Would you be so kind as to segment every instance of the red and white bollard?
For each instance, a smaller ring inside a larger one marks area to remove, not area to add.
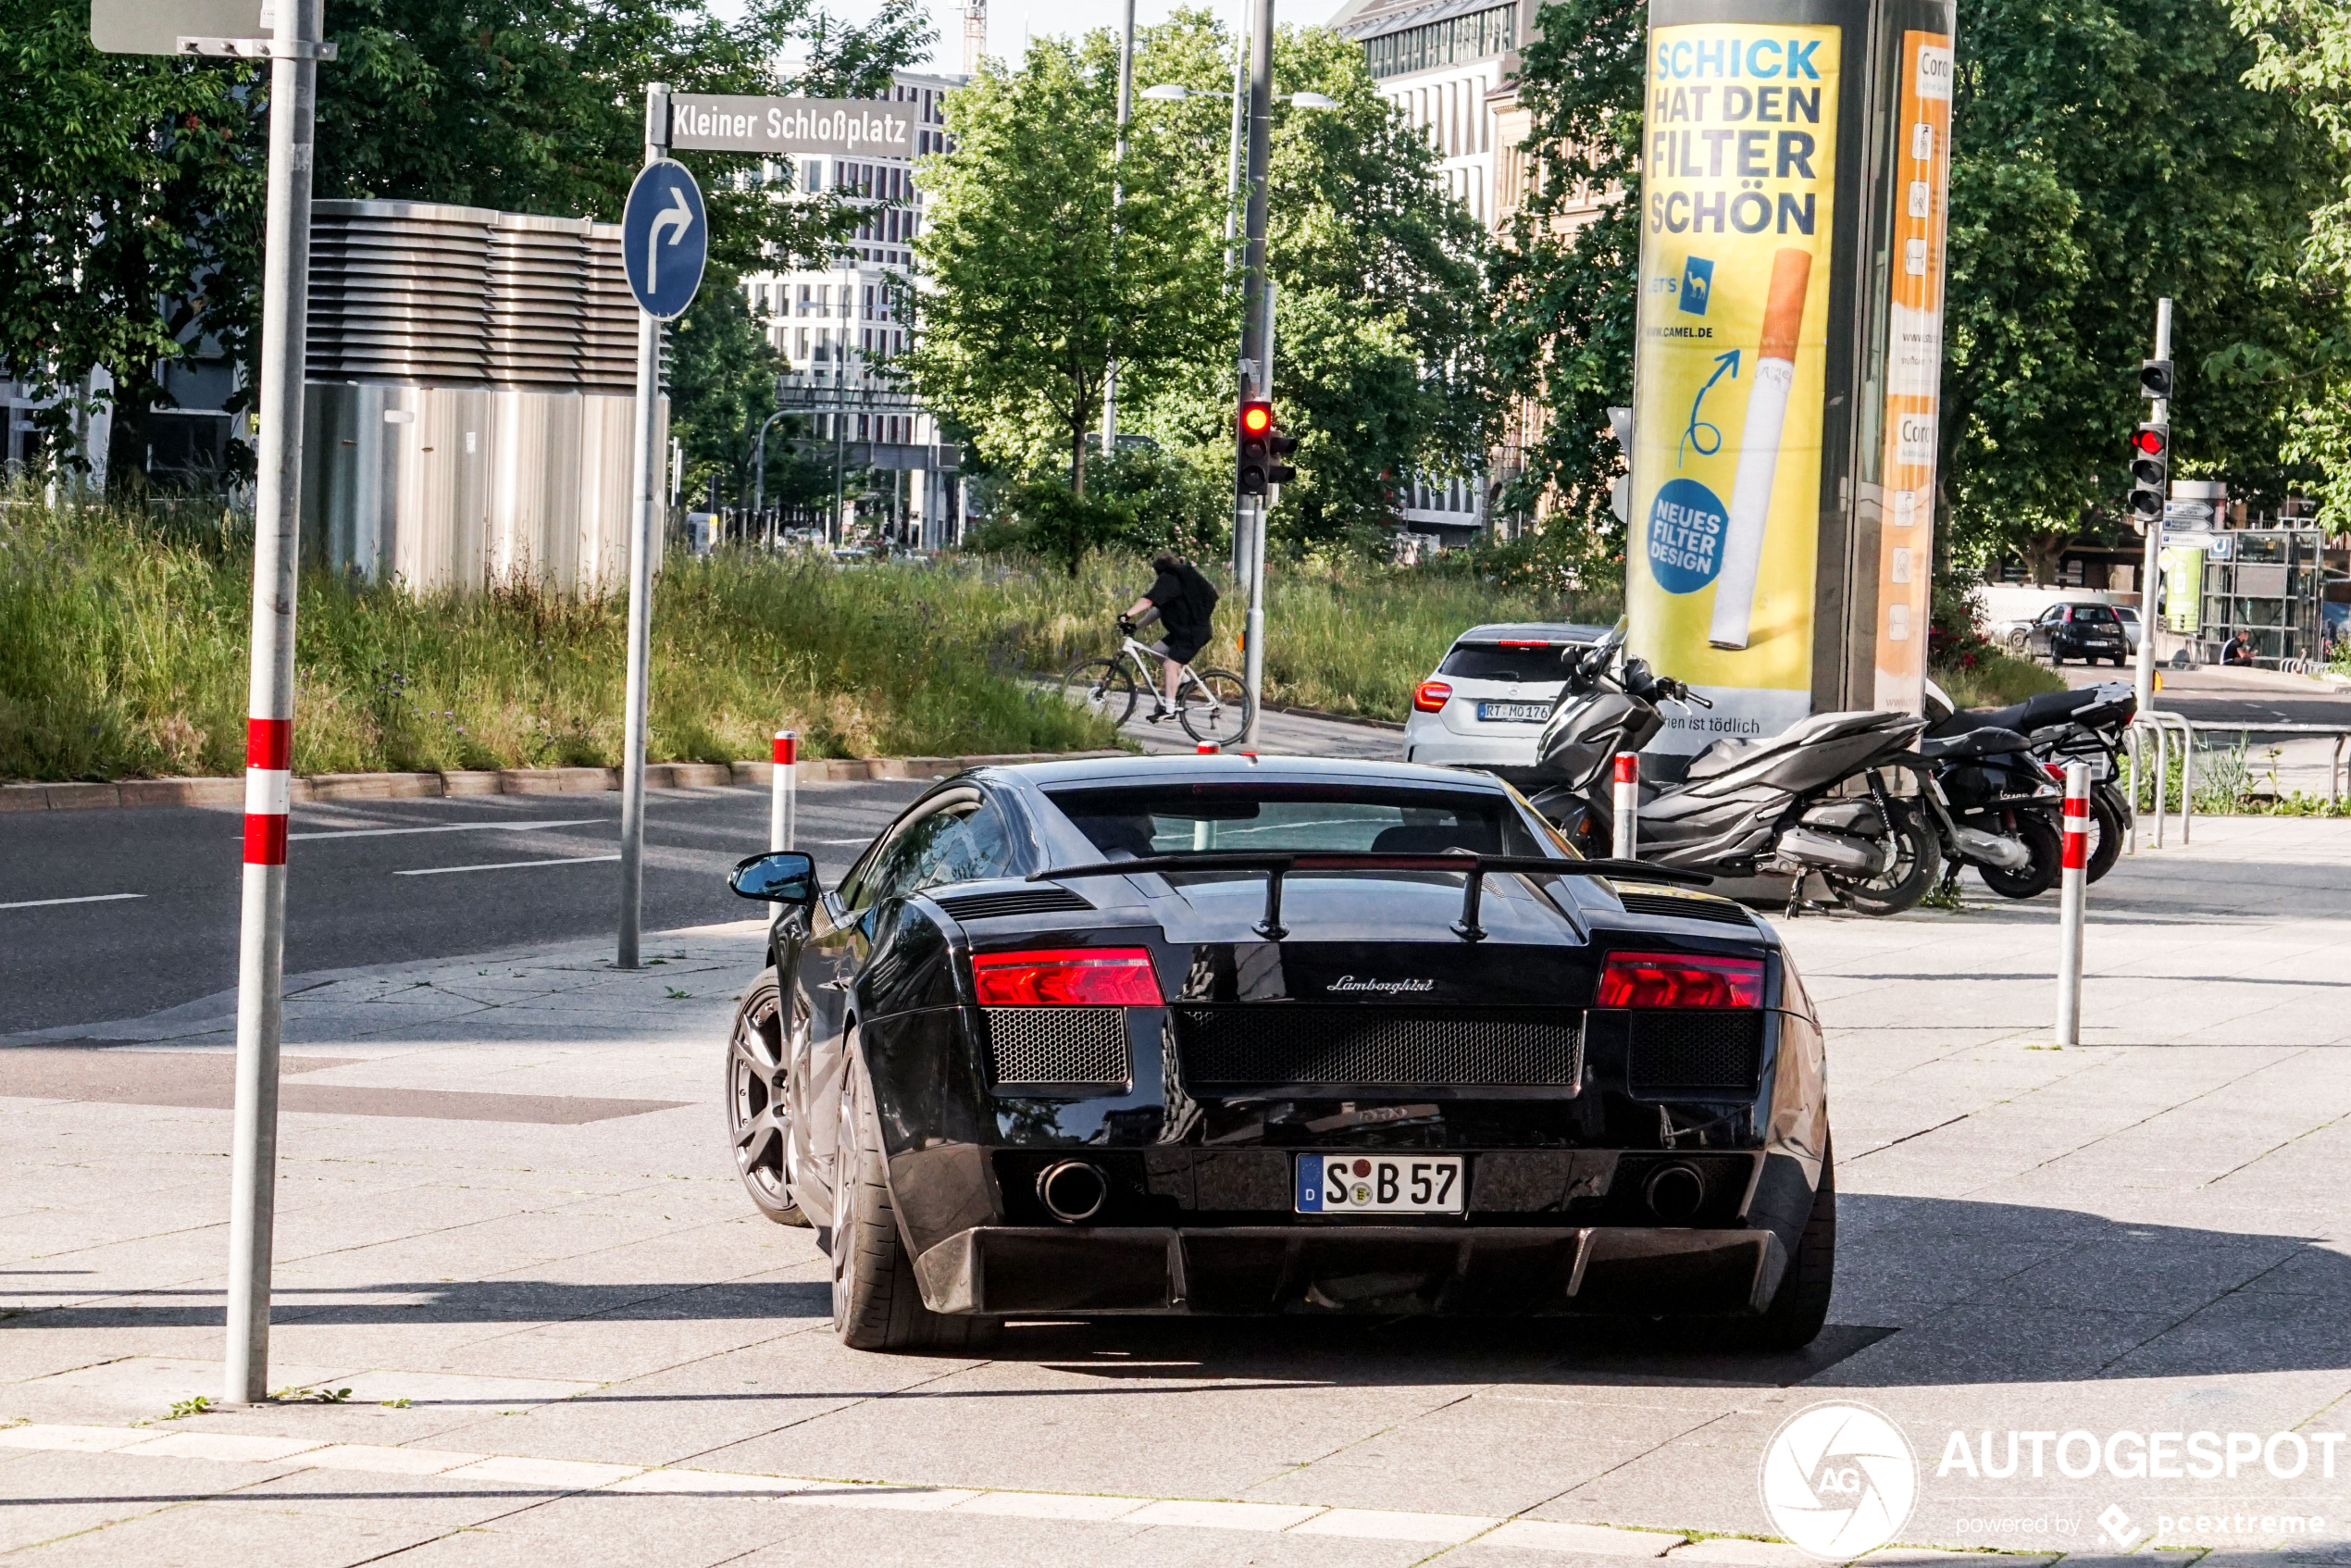
[[[1196,746],[1196,753],[1203,755],[1218,754],[1220,748],[1215,742],[1208,741],[1199,741]]]
[[[1612,793],[1612,857],[1628,861],[1637,858],[1638,757],[1636,753],[1621,752],[1615,754]]]
[[[2061,863],[2060,949],[2058,979],[2058,1009],[2053,1040],[2059,1046],[2079,1044],[2086,873],[2091,823],[2089,770],[2086,763],[2075,762],[2066,765]]]
[[[796,731],[777,731],[773,737],[770,828],[770,852],[792,849],[796,828],[796,779],[797,737]]]

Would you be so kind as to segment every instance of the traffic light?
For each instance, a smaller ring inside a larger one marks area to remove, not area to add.
[[[1283,460],[1296,453],[1300,444],[1300,439],[1287,434],[1276,426],[1269,432],[1268,444],[1271,460],[1265,472],[1268,485],[1277,486],[1294,479],[1298,471]]]
[[[2174,371],[2173,363],[2167,359],[2143,360],[2140,375],[2142,396],[2153,400],[2168,400],[2173,396]]]
[[[1246,495],[1263,494],[1269,481],[1271,442],[1275,433],[1274,414],[1270,402],[1248,401],[1240,405],[1237,424],[1238,454],[1237,492]]]
[[[2165,512],[2170,455],[2169,425],[2145,422],[2137,427],[2131,440],[2132,451],[2129,467],[2132,482],[2128,504],[2133,522],[2144,530],[2147,527],[2159,526]]]

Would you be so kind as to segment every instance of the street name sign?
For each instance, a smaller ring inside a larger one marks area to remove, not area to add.
[[[777,156],[827,154],[904,158],[914,156],[916,122],[913,106],[895,102],[677,93],[671,95],[670,146],[674,149],[726,151]]]
[[[642,310],[658,320],[671,320],[684,313],[696,294],[707,257],[708,221],[702,195],[690,173],[680,164],[665,159],[649,163],[635,180],[625,205],[621,227],[625,266],[630,288]]]
[[[181,55],[181,37],[250,39],[268,38],[270,31],[262,22],[263,0],[91,0],[91,34],[93,45],[100,52],[170,56]]]

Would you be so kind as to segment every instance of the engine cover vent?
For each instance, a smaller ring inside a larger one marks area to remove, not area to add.
[[[1626,891],[1619,894],[1623,906],[1630,913],[1720,923],[1752,929],[1755,924],[1746,910],[1736,904],[1714,900]]]
[[[1041,913],[1089,912],[1096,907],[1076,894],[1060,887],[1047,886],[1029,890],[953,895],[939,898],[935,902],[952,917],[959,921]]]

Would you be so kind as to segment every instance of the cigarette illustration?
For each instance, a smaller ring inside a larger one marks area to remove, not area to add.
[[[1710,634],[1711,646],[1735,650],[1748,647],[1752,615],[1809,282],[1811,255],[1792,247],[1775,254],[1756,372],[1752,383],[1731,498]]]

